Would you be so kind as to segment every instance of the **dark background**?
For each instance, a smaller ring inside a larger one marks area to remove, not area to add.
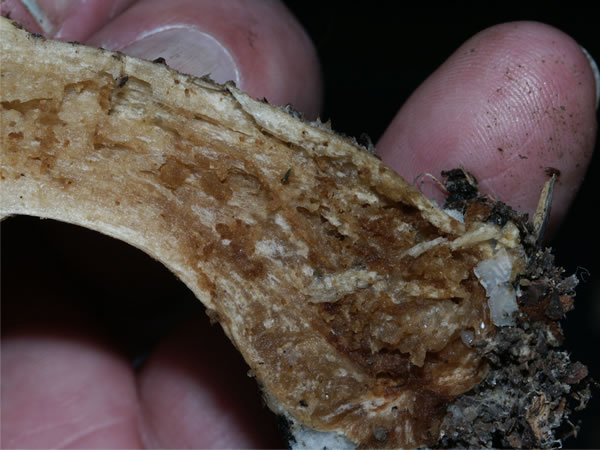
[[[469,37],[492,25],[515,20],[533,20],[553,25],[571,36],[591,54],[596,61],[600,61],[600,34],[598,30],[597,13],[591,6],[579,7],[573,2],[524,2],[516,8],[505,2],[487,2],[449,3],[444,7],[406,7],[407,2],[344,2],[343,7],[337,2],[315,1],[291,2],[285,2],[305,27],[316,45],[322,65],[325,85],[324,121],[331,118],[334,130],[355,136],[365,132],[376,142],[398,109],[417,86]],[[594,158],[583,185],[566,221],[549,245],[554,248],[558,263],[564,267],[567,274],[577,273],[581,280],[576,299],[576,309],[567,316],[564,326],[567,337],[566,344],[574,359],[584,362],[596,379],[600,381],[600,241],[594,217],[598,205],[597,196],[600,192],[598,142]],[[600,448],[600,391],[596,395],[585,412],[573,418],[581,420],[581,430],[577,439],[569,439],[564,446],[575,448]]]

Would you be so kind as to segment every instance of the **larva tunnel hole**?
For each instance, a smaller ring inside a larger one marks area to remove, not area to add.
[[[92,333],[130,362],[133,371],[139,374],[162,343],[174,337],[179,342],[188,342],[187,347],[172,357],[175,370],[188,371],[192,378],[202,365],[200,382],[208,385],[201,388],[213,390],[218,402],[235,405],[235,410],[226,413],[239,415],[239,424],[244,425],[250,418],[259,425],[264,436],[269,436],[273,446],[284,447],[277,436],[278,420],[263,404],[257,383],[248,376],[248,367],[218,324],[211,324],[204,307],[181,281],[163,265],[135,247],[95,231],[67,223],[27,216],[11,216],[0,223],[1,249],[1,326],[3,341],[16,333],[31,333],[61,339],[73,339],[87,333]]]

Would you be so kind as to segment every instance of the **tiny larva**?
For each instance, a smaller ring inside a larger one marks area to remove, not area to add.
[[[281,180],[281,184],[286,184],[288,181],[292,170],[290,167],[285,173],[282,179]]]

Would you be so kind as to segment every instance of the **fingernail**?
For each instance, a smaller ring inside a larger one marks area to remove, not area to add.
[[[39,25],[47,37],[53,37],[58,27],[69,13],[79,2],[78,0],[48,1],[50,0],[21,0],[21,2]]]
[[[221,83],[232,80],[239,85],[240,81],[239,71],[233,57],[227,48],[211,35],[187,25],[164,27],[145,33],[132,43],[118,50],[128,55],[151,60],[162,57],[169,66],[181,72],[197,76],[209,75],[214,81]]]
[[[600,99],[600,71],[597,64],[590,54],[585,48],[581,47],[583,52],[587,58],[591,67],[594,77],[595,81],[596,93],[596,108],[597,110],[599,105]]]

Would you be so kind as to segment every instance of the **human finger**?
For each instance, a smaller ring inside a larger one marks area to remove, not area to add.
[[[247,375],[248,367],[226,338],[219,326],[209,326],[208,317],[192,317],[186,324],[179,328],[158,347],[139,374],[139,386],[142,432],[148,445],[157,448],[279,448],[284,446],[279,440],[274,417],[261,403],[256,383]]]
[[[41,329],[29,330],[22,328],[17,332],[2,337],[2,441],[6,448],[60,448],[71,447],[139,448],[141,442],[138,436],[135,385],[130,369],[125,362],[109,349],[103,349],[97,343],[79,335],[73,335],[60,330]]]
[[[47,252],[41,235],[32,233],[31,221],[10,218],[2,223],[2,258],[11,264],[2,264],[2,331],[0,359],[1,382],[0,411],[0,438],[4,448],[59,448],[70,447],[139,448],[140,444],[137,422],[137,400],[134,376],[129,363],[109,340],[98,325],[94,314],[85,308],[89,303],[76,294],[77,279],[60,269],[55,256]]]
[[[554,193],[551,222],[554,227],[562,220],[583,178],[593,151],[597,126],[596,121],[597,89],[593,67],[581,48],[572,38],[550,26],[532,22],[517,22],[495,26],[483,31],[467,41],[435,72],[421,85],[402,107],[378,144],[381,157],[410,181],[423,172],[438,175],[443,170],[461,166],[473,173],[479,182],[480,190],[530,215],[534,212],[542,186],[547,179],[549,170],[560,174]],[[441,195],[432,185],[424,191],[440,200]]]
[[[319,64],[314,46],[306,33],[288,10],[280,2],[255,0],[251,1],[235,0],[224,2],[209,0],[176,0],[169,2],[158,0],[141,0],[103,28],[88,40],[89,44],[148,59],[164,58],[167,64],[178,70],[198,76],[209,75],[218,82],[233,80],[244,90],[258,98],[265,98],[270,102],[278,105],[293,104],[295,108],[312,118],[318,115],[321,103],[321,81]]]
[[[108,21],[117,16],[136,0],[63,0],[59,1],[51,0],[5,0],[1,6],[3,16],[7,15],[25,27],[28,31],[40,33],[49,38],[66,41],[78,41],[82,42],[99,29]]]

